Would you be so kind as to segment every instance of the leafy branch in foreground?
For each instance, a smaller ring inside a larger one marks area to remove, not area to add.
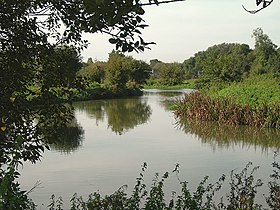
[[[219,202],[216,193],[221,190],[222,186],[226,180],[226,176],[222,175],[216,183],[208,183],[208,176],[205,176],[192,193],[187,181],[181,181],[179,177],[179,164],[176,165],[172,173],[166,172],[161,176],[157,173],[155,176],[149,189],[144,182],[144,173],[148,165],[144,163],[140,176],[136,180],[136,184],[131,195],[126,194],[127,186],[123,186],[112,194],[103,196],[98,192],[90,194],[86,201],[75,193],[71,200],[71,210],[98,210],[102,209],[107,210],[111,209],[118,210],[138,210],[184,210],[207,210],[211,209],[220,210],[234,210],[238,209],[247,210],[264,210],[263,204],[258,204],[255,199],[259,188],[264,184],[260,179],[255,180],[255,173],[259,167],[254,167],[249,163],[239,172],[232,170],[230,175],[229,184],[229,188],[223,186],[223,191],[224,197],[221,198]],[[280,166],[276,160],[276,155],[274,155],[273,172],[271,176],[272,180],[268,182],[269,194],[266,201],[270,208],[274,210],[279,209],[280,201]],[[165,187],[164,189],[165,182],[171,175],[175,175],[181,186],[181,190],[179,193],[173,192],[170,201],[166,200]],[[48,207],[52,210],[63,209],[62,197],[56,200],[54,194]],[[226,201],[223,200],[225,196]]]

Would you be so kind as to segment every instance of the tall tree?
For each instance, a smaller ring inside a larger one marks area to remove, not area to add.
[[[240,81],[243,74],[250,72],[250,65],[251,61],[249,55],[251,51],[248,45],[244,44],[223,43],[215,46],[209,47],[206,51],[195,54],[195,64],[193,64],[193,68],[196,68],[200,75],[200,79],[211,82],[218,81],[230,82],[235,81]]]
[[[144,83],[147,78],[149,77],[150,67],[148,64],[143,61],[137,60],[130,56],[126,56],[118,51],[114,51],[109,54],[109,58],[105,68],[105,75],[104,84],[115,93],[127,89],[139,89],[140,85]]]
[[[278,71],[278,66],[276,61],[278,60],[277,51],[277,45],[274,44],[266,33],[265,35],[263,31],[261,28],[258,28],[253,31],[253,35],[252,36],[255,40],[255,48],[253,52],[254,57],[255,57],[254,61],[252,65],[252,72],[257,74],[270,73],[274,73]]]

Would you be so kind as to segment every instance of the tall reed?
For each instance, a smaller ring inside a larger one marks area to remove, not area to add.
[[[227,124],[234,125],[247,125],[259,127],[277,128],[280,129],[280,104],[276,104],[270,105],[266,104],[258,105],[252,105],[246,104],[244,105],[236,103],[229,97],[211,98],[197,91],[185,95],[184,98],[178,101],[176,110],[174,112],[176,116],[180,118],[184,118],[197,119],[207,121],[215,121]]]

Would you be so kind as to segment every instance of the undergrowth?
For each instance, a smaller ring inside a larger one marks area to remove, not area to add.
[[[74,194],[71,200],[71,210],[141,210],[211,210],[261,210],[268,209],[262,204],[258,204],[255,199],[259,188],[264,184],[261,179],[255,179],[255,173],[259,167],[254,167],[250,162],[239,172],[232,170],[229,177],[229,188],[226,194],[217,200],[217,192],[220,191],[227,178],[224,174],[214,183],[209,183],[208,176],[205,176],[194,191],[189,190],[188,181],[181,181],[179,174],[179,167],[178,163],[172,172],[167,172],[162,175],[156,174],[149,188],[144,182],[144,173],[148,165],[144,163],[140,174],[136,181],[132,194],[128,195],[126,186],[124,186],[110,195],[103,196],[98,192],[89,195],[86,199],[76,194]],[[276,160],[276,154],[272,165],[273,171],[270,177],[271,179],[268,183],[269,191],[269,195],[264,195],[266,200],[266,206],[273,210],[280,209],[280,166]],[[171,199],[166,200],[164,185],[165,182],[171,174],[175,174],[181,187],[180,192],[173,192]],[[62,198],[56,199],[54,194],[48,207],[51,210],[58,210],[63,209],[63,202]]]

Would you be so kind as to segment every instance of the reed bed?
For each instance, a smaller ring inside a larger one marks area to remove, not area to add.
[[[280,104],[275,104],[269,105],[265,103],[261,105],[238,104],[235,101],[228,97],[215,98],[215,99],[205,95],[198,91],[185,95],[184,98],[178,101],[176,110],[174,112],[177,117],[182,118],[196,119],[206,121],[216,121],[222,123],[233,125],[247,125],[251,126],[260,127],[275,128],[280,129]]]

